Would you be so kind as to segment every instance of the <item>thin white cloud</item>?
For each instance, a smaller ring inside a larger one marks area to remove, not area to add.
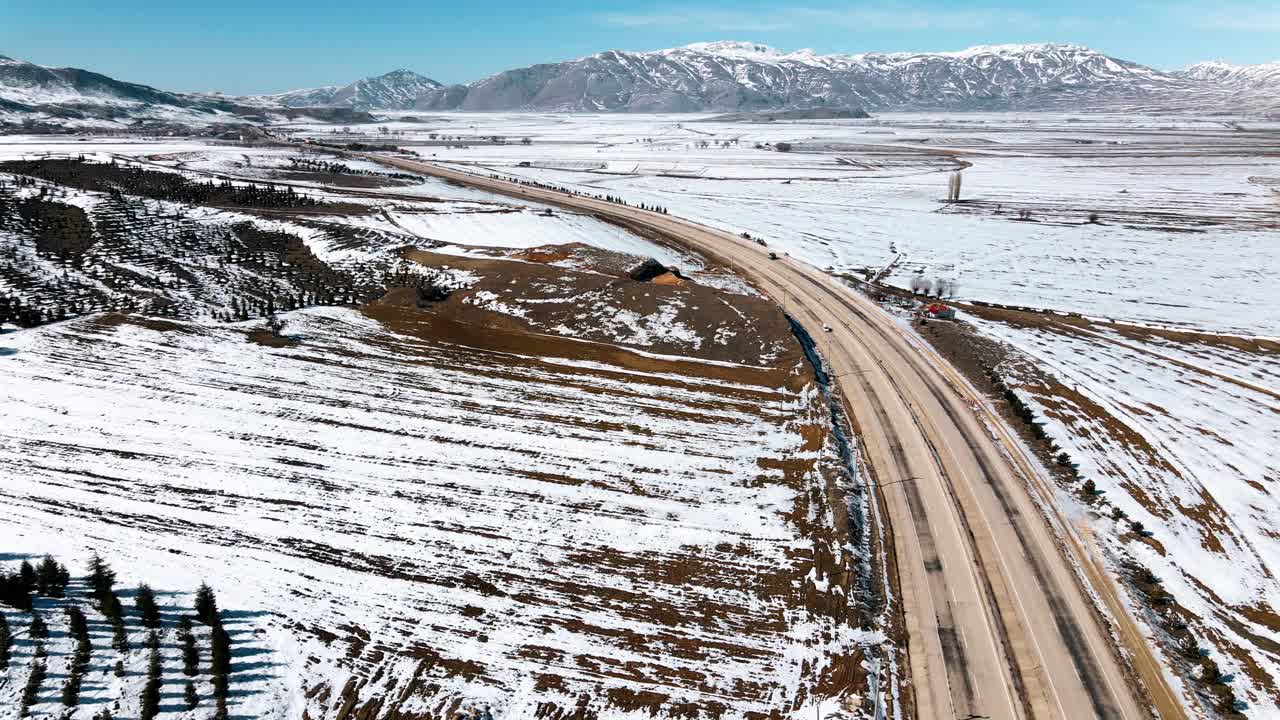
[[[1218,10],[1211,10],[1198,9],[1185,12],[1184,20],[1194,27],[1240,32],[1263,33],[1280,33],[1280,10],[1269,8],[1237,8],[1233,9],[1223,8]]]
[[[1051,24],[1033,15],[1017,10],[990,8],[975,8],[956,10],[869,5],[855,5],[839,9],[802,6],[777,6],[757,11],[727,11],[707,8],[689,7],[660,9],[649,12],[602,13],[596,19],[603,24],[623,27],[698,28],[714,33],[731,32],[764,32],[805,30],[817,27],[834,27],[854,31],[870,31],[979,30],[997,28],[1029,28],[1058,23],[1056,18]]]
[[[791,22],[783,21],[776,17],[762,18],[760,14],[723,11],[693,8],[678,9],[637,13],[604,13],[597,16],[597,20],[604,24],[623,27],[702,28],[715,32],[767,32],[796,29]]]
[[[1262,33],[1280,33],[1280,10],[1274,5],[1188,3],[1165,8],[1164,12],[1184,26],[1202,29],[1222,29],[1220,31]]]

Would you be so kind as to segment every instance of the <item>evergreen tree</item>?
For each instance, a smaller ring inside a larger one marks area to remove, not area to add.
[[[188,681],[185,688],[184,697],[186,704],[188,710],[193,709],[199,704],[199,699],[194,682]]]
[[[70,572],[65,565],[59,563],[57,571],[56,584],[59,591],[58,597],[64,597],[66,589],[70,581],[71,577]]]
[[[43,660],[38,660],[33,663],[32,668],[22,694],[19,714],[20,718],[28,716],[30,708],[35,702],[38,696],[40,688],[46,676],[47,669]]]
[[[48,638],[48,629],[46,623],[38,613],[33,612],[29,630],[29,637],[34,640],[43,640]]]
[[[36,569],[36,590],[42,596],[59,597],[61,593],[58,587],[59,566],[52,556],[46,554]]]
[[[98,554],[94,553],[89,561],[88,568],[90,573],[89,582],[96,595],[101,595],[111,591],[114,585],[116,577],[115,573],[110,567]]]
[[[37,580],[36,571],[29,561],[24,560],[20,567],[19,574],[22,582],[28,592],[32,592],[36,588]]]
[[[9,665],[13,640],[8,622],[6,616],[0,612],[0,673],[7,672]]]
[[[184,674],[190,677],[199,674],[199,652],[195,637],[192,631],[192,624],[189,617],[184,616],[179,623],[179,639],[182,644]]]
[[[139,584],[136,594],[136,607],[141,619],[143,626],[154,630],[160,628],[160,613],[153,590],[146,583]]]
[[[130,649],[125,625],[121,617],[117,616],[112,619],[113,638],[112,643],[113,649],[120,653],[127,653]]]
[[[80,684],[80,676],[73,672],[68,678],[62,689],[61,696],[61,701],[64,706],[69,707],[74,707],[79,704]]]
[[[220,624],[220,620],[215,593],[206,583],[202,583],[196,592],[194,607],[198,621],[207,625],[214,626]]]
[[[230,636],[222,626],[218,625],[213,628],[211,635],[211,672],[216,677],[229,677],[231,670],[231,657]]]
[[[91,557],[88,567],[90,573],[89,582],[100,611],[109,618],[116,618],[120,613],[119,602],[114,593],[113,588],[116,578],[115,572],[95,552]]]
[[[150,650],[147,682],[144,687],[140,710],[140,720],[153,720],[159,712],[163,667],[158,633],[153,631],[149,636],[147,644]]]
[[[214,697],[219,700],[223,700],[229,695],[229,678],[225,675],[214,675],[212,679]]]
[[[32,600],[28,586],[20,573],[5,574],[0,572],[0,602],[20,610],[27,611],[32,610]]]

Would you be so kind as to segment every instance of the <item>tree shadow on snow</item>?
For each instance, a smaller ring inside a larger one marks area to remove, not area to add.
[[[257,661],[246,663],[234,662],[232,666],[232,679],[239,680],[247,678],[246,674],[256,670],[260,670],[286,666],[283,663],[271,661]]]
[[[234,660],[272,654],[271,650],[258,646],[242,647],[238,648],[233,644],[231,653]],[[236,666],[242,666],[238,662]]]
[[[222,613],[223,625],[243,624],[249,620],[270,615],[271,613],[265,611],[255,610],[224,610]]]

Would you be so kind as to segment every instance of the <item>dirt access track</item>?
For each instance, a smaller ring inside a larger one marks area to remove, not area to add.
[[[575,194],[488,177],[401,158],[352,153],[359,157],[508,196],[594,213],[608,219],[645,227],[733,269],[783,305],[818,341],[857,427],[867,468],[885,498],[900,583],[909,651],[909,686],[914,717],[998,720],[1036,718],[1135,720],[1151,717],[1185,718],[1182,706],[1099,562],[1053,502],[1052,488],[990,407],[954,368],[908,333],[870,301],[817,270],[787,258],[771,260],[767,248],[714,229],[665,215]],[[1107,617],[1092,603],[1090,592],[1103,601]],[[1125,644],[1123,654],[1112,637]]]

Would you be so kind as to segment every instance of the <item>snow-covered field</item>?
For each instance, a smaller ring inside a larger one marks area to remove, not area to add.
[[[865,120],[726,123],[700,116],[467,115],[387,123],[397,142],[428,158],[668,207],[672,213],[736,232],[746,231],[820,267],[877,269],[897,260],[887,281],[906,288],[915,272],[957,280],[959,297],[1240,334],[1275,334],[1280,318],[1269,283],[1277,271],[1271,240],[1280,225],[1280,159],[1273,154],[1275,123],[1216,118],[1039,114],[954,115],[889,114]],[[949,173],[965,165],[961,205],[943,205]],[[318,127],[299,127],[296,132],[328,140]],[[423,146],[431,134],[457,140]],[[483,140],[494,134],[508,139],[504,145]],[[1031,212],[1030,222],[1017,220],[1021,209]],[[791,152],[777,152],[780,141],[792,144]]]
[[[431,180],[358,175],[293,177],[289,153],[178,142],[152,146],[94,141],[65,148],[20,141],[0,149],[0,161],[50,152],[235,184],[284,183],[326,204],[306,210],[209,207],[58,185],[8,185],[5,296],[52,309],[73,288],[97,289],[65,321],[0,332],[0,477],[0,567],[51,553],[80,575],[91,552],[98,551],[118,570],[133,651],[118,655],[103,617],[89,611],[94,649],[76,718],[110,707],[117,718],[138,713],[147,660],[128,591],[141,581],[156,587],[166,618],[163,718],[211,718],[210,677],[197,679],[203,705],[186,712],[173,627],[200,581],[216,588],[233,638],[232,718],[346,718],[392,712],[447,717],[462,707],[488,705],[499,720],[585,712],[603,718],[688,713],[858,717],[866,699],[865,652],[893,662],[882,607],[864,592],[860,510],[831,441],[829,411],[780,315],[742,283],[679,253],[587,216],[514,203]],[[315,307],[286,313],[286,338],[263,340],[262,321],[226,322],[226,308],[250,298],[296,295],[299,280],[332,271],[379,286],[405,267],[431,269],[456,293],[425,312],[413,300],[377,303],[366,309]],[[58,600],[36,602],[53,631],[37,714],[56,714],[72,648]],[[11,717],[33,660],[27,613],[4,609],[18,639],[11,668],[0,676],[0,718]],[[176,303],[163,319],[127,318],[92,305],[137,292]],[[645,255],[689,270],[693,280],[649,285],[626,279],[625,268]],[[46,217],[81,217],[84,246],[71,260],[49,249]],[[250,237],[245,225],[296,238],[300,246],[280,254]]]
[[[246,341],[243,326],[191,323],[153,328],[89,318],[1,336],[6,415],[0,426],[0,465],[6,568],[22,554],[53,553],[78,571],[94,549],[111,559],[125,588],[142,579],[157,587],[170,614],[201,580],[214,585],[241,635],[232,679],[233,717],[331,717],[348,695],[414,712],[441,712],[466,704],[491,704],[499,718],[533,718],[545,702],[572,709],[581,701],[606,718],[688,703],[738,716],[781,709],[805,718],[814,714],[814,688],[879,636],[853,628],[844,587],[827,574],[851,562],[849,547],[833,545],[807,489],[824,485],[820,464],[831,459],[819,432],[826,411],[795,370],[755,370],[647,359],[647,372],[584,359],[531,358],[470,348],[401,332],[345,308],[291,313],[288,332],[303,340],[296,348],[272,349]],[[20,690],[30,646],[20,643],[4,694]],[[105,639],[95,645],[92,679],[110,667],[115,656]],[[102,682],[78,716],[88,717],[119,685]],[[27,623],[7,611],[15,629]]]
[[[1127,558],[1152,572],[1178,603],[1194,639],[1231,679],[1231,686],[1249,706],[1248,717],[1267,718],[1280,715],[1280,580],[1280,538],[1275,531],[1276,448],[1280,446],[1280,356],[1273,345],[1254,349],[1212,337],[1147,335],[1144,331],[1101,325],[1083,328],[1050,322],[1039,326],[1020,326],[968,317],[983,333],[1009,343],[1031,361],[1029,368],[1021,359],[1007,362],[998,369],[1045,423],[1049,436],[1071,456],[1082,476],[1104,492],[1106,505],[1088,514],[1077,497],[1064,492],[1058,500],[1090,518],[1093,538],[1107,551],[1118,577],[1132,576],[1118,562]],[[1159,612],[1133,590],[1128,593],[1173,665],[1187,665],[1178,645],[1160,627]],[[1152,534],[1143,539],[1135,526]]]

